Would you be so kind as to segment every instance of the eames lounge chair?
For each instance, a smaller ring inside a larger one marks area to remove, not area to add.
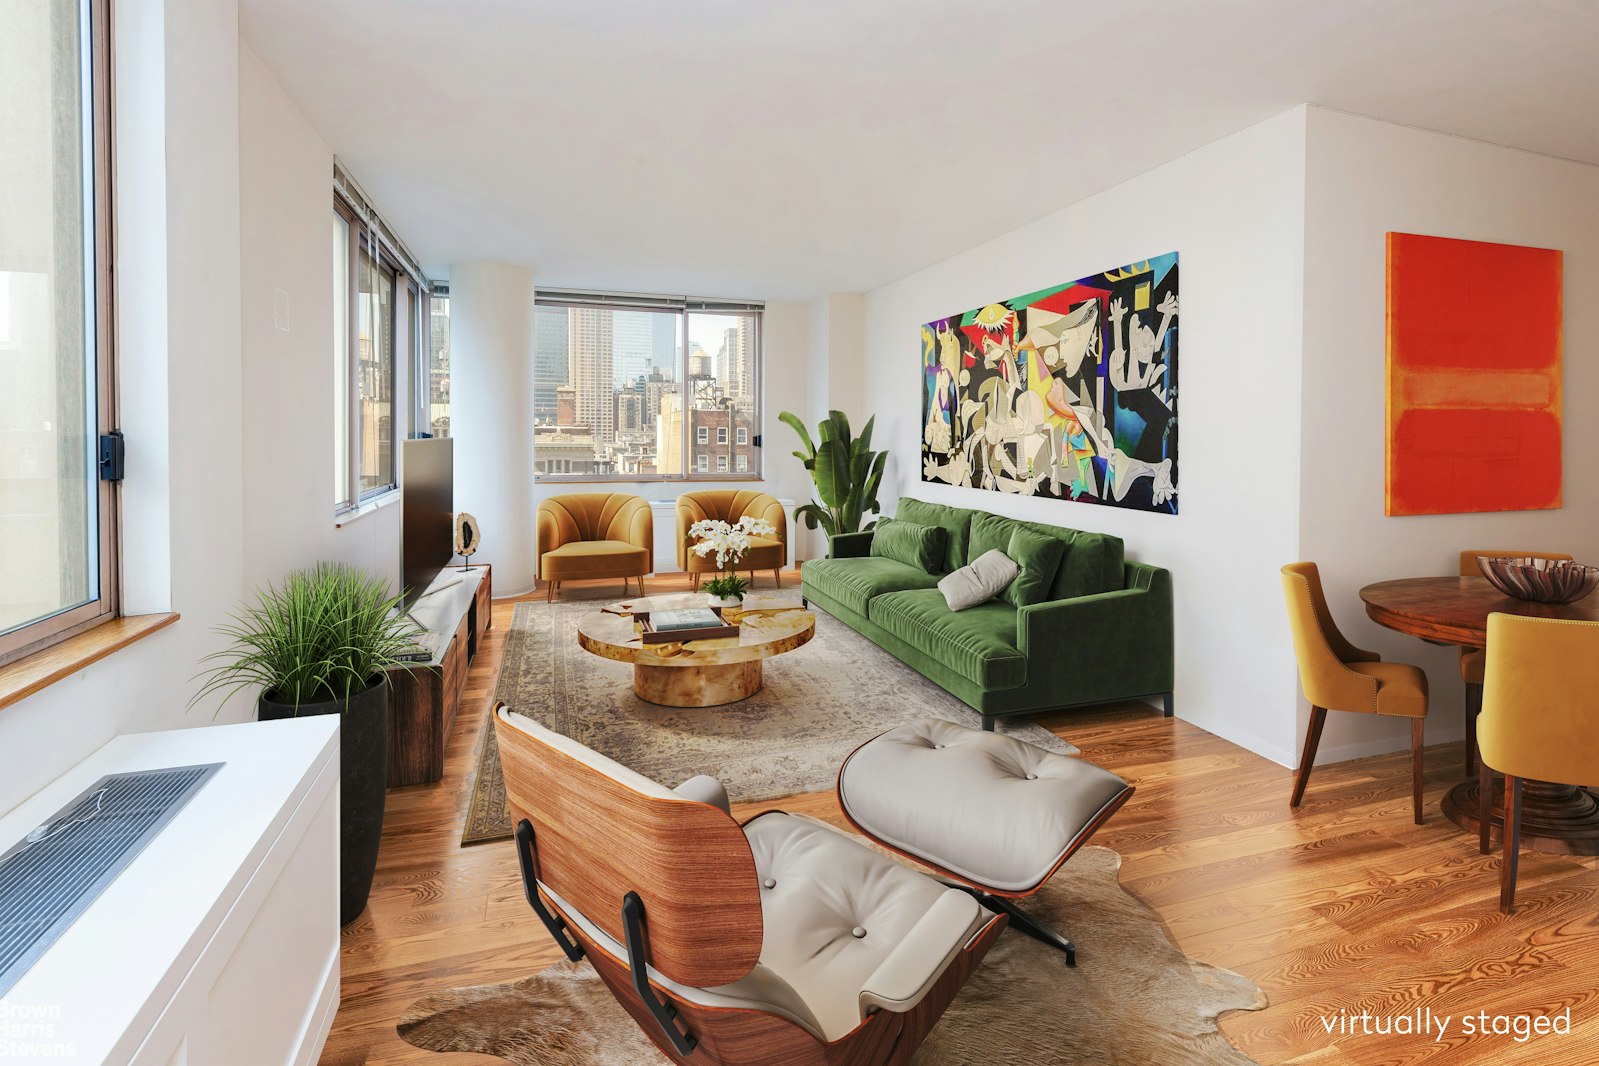
[[[700,775],[670,790],[511,710],[498,703],[495,722],[527,897],[569,959],[587,958],[610,990],[665,1055],[674,1062],[760,1066],[844,1066],[906,1063],[1006,926],[1005,915],[990,915],[971,896],[910,869],[819,822],[771,810],[740,824],[730,817],[725,789],[713,778]]]

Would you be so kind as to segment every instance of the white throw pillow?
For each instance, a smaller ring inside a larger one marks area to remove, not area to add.
[[[973,562],[947,575],[939,581],[938,588],[944,596],[951,611],[958,612],[988,601],[1006,589],[1019,573],[1019,566],[999,549],[992,549]]]

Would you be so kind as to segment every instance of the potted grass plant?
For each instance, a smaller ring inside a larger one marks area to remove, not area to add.
[[[268,585],[220,631],[231,643],[203,661],[210,665],[195,702],[255,688],[258,718],[264,721],[312,715],[340,714],[341,804],[341,925],[353,921],[364,909],[374,874],[384,815],[387,776],[389,687],[385,670],[402,663],[398,656],[415,648],[416,626],[408,621],[384,580],[364,570],[338,564],[322,564],[312,569],[292,572],[277,586]]]

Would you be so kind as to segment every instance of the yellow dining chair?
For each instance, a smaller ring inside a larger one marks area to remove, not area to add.
[[[1599,761],[1599,711],[1593,694],[1599,687],[1599,622],[1528,618],[1498,613],[1489,615],[1482,711],[1477,723],[1479,755],[1479,848],[1484,855],[1489,852],[1493,770],[1504,774],[1504,818],[1500,910],[1512,913],[1517,874],[1523,780],[1579,785],[1593,780]]]
[[[734,569],[748,571],[752,580],[756,570],[772,570],[777,587],[781,588],[781,570],[788,562],[787,545],[788,524],[783,505],[771,494],[746,490],[710,490],[680,494],[676,506],[677,558],[680,568],[691,575],[693,586],[697,591],[702,574],[717,572],[715,555],[701,556],[691,550],[695,540],[687,532],[695,522],[708,519],[736,523],[744,516],[766,519],[774,528],[774,536],[751,536],[751,547]]]
[[[1482,707],[1482,692],[1485,658],[1484,649],[1463,647],[1460,654],[1460,673],[1465,686],[1466,720],[1466,771],[1468,775],[1475,771],[1477,746],[1476,735],[1476,722]],[[1459,561],[1459,571],[1461,577],[1481,577],[1482,573],[1477,563],[1477,557],[1509,558],[1528,557],[1556,561],[1573,561],[1573,556],[1563,553],[1492,549],[1461,551]]]
[[[547,600],[552,600],[561,582],[568,579],[623,578],[625,591],[628,578],[637,578],[640,596],[644,595],[643,576],[653,571],[653,516],[649,503],[639,496],[621,493],[577,493],[547,498],[537,505],[536,525],[539,577],[547,583]]]
[[[1282,567],[1281,573],[1302,688],[1313,707],[1290,806],[1297,809],[1303,799],[1328,709],[1403,717],[1411,719],[1413,808],[1415,824],[1422,824],[1422,754],[1425,717],[1429,708],[1427,679],[1423,670],[1408,664],[1382,662],[1378,654],[1354,647],[1339,633],[1328,608],[1316,564],[1302,561]]]

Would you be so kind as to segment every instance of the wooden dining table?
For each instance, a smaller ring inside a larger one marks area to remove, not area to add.
[[[1482,577],[1421,577],[1384,581],[1366,586],[1359,592],[1370,618],[1381,625],[1435,644],[1485,648],[1488,615],[1496,612],[1538,618],[1599,621],[1599,594],[1571,604],[1542,604],[1507,597]],[[1599,788],[1528,780],[1523,785],[1522,843],[1527,847],[1550,854],[1599,855]],[[1442,811],[1450,821],[1476,834],[1479,823],[1479,785],[1474,779],[1455,785],[1442,800]],[[1503,778],[1494,776],[1491,823],[1503,827]]]

